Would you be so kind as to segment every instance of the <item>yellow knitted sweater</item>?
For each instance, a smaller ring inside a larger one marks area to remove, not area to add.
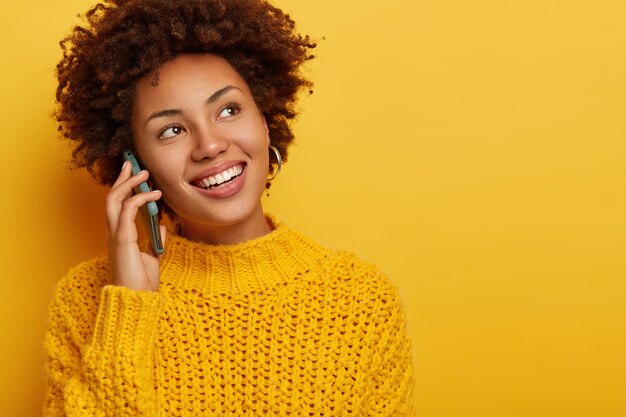
[[[169,236],[166,252],[161,258],[161,282],[158,292],[146,292],[108,285],[108,259],[96,259],[77,266],[58,284],[50,309],[49,327],[45,342],[47,385],[44,416],[414,416],[414,370],[403,310],[395,287],[374,267],[347,253],[326,249],[283,224],[277,224],[270,234],[242,244],[231,246],[211,246],[190,241],[178,236]]]

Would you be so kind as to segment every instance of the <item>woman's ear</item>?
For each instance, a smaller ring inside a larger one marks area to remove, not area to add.
[[[266,141],[266,143],[269,147],[270,143],[269,128],[267,124],[266,119],[263,113],[261,113],[263,124],[265,131]]]

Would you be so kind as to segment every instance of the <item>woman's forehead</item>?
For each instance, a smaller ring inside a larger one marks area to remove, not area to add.
[[[156,106],[166,104],[159,102],[181,99],[189,100],[194,97],[204,100],[209,99],[213,94],[230,86],[244,94],[251,94],[248,85],[236,70],[221,56],[207,54],[185,54],[177,57],[161,66],[158,71],[139,80],[136,85],[136,105],[145,105],[149,102]]]

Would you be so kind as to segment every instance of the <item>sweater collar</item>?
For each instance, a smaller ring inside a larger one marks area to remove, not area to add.
[[[254,293],[261,294],[274,287],[287,284],[305,272],[328,251],[317,243],[292,229],[269,214],[267,219],[274,229],[268,234],[246,242],[234,245],[211,245],[191,241],[175,234],[168,235],[165,252],[161,260],[161,279],[160,292],[167,293],[177,292],[194,293],[209,295],[240,295]]]

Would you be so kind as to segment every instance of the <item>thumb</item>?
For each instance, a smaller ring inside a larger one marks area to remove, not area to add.
[[[165,249],[165,246],[167,238],[167,230],[165,226],[164,225],[160,225],[159,227],[160,229],[163,246]]]
[[[163,249],[165,249],[165,248],[167,233],[166,227],[162,225],[159,225],[160,233],[160,238]],[[144,253],[150,257],[155,259],[158,260],[162,254],[157,254],[151,244],[149,247]]]

